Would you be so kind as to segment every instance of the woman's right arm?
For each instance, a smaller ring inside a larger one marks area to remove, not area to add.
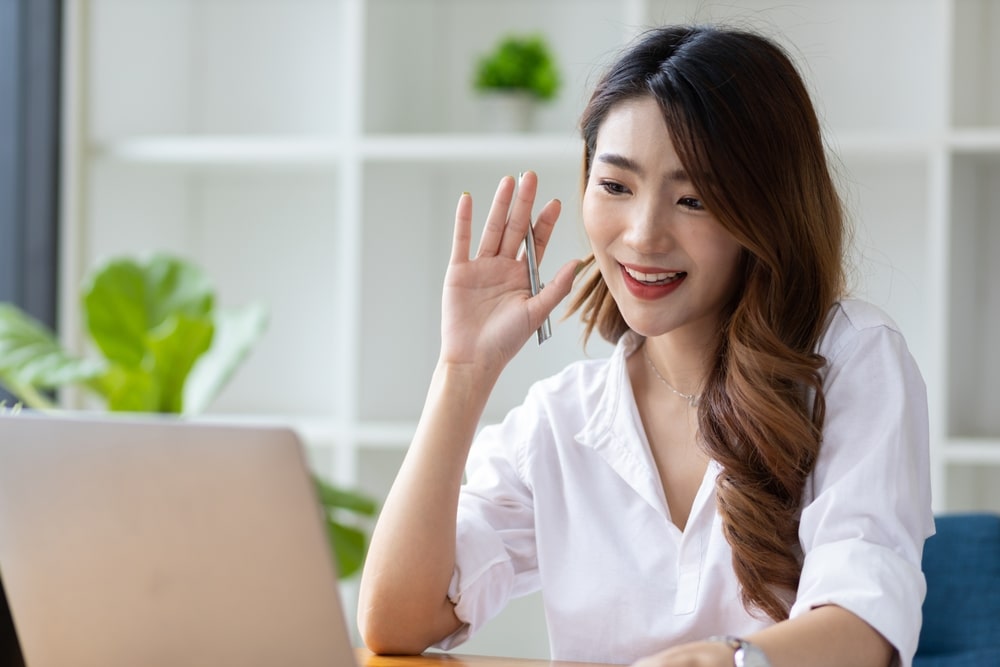
[[[535,174],[526,172],[508,223],[507,219],[515,184],[510,176],[500,180],[476,256],[470,259],[472,200],[464,193],[458,204],[452,253],[443,289],[441,350],[414,438],[381,511],[372,539],[361,581],[358,624],[367,648],[377,653],[418,653],[457,630],[461,625],[447,594],[455,564],[456,518],[460,486],[469,449],[488,398],[504,367],[571,289],[575,262],[569,262],[535,298],[529,295],[526,265],[518,255],[529,223],[537,185]],[[560,210],[558,200],[544,206],[533,228],[539,262]]]

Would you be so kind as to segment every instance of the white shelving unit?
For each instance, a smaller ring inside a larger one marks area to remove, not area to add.
[[[66,22],[65,151],[61,326],[64,340],[82,350],[77,292],[83,275],[102,257],[167,249],[195,259],[208,270],[225,305],[263,299],[272,309],[267,335],[212,411],[241,418],[286,421],[300,427],[318,473],[384,495],[412,433],[437,351],[440,286],[449,250],[454,206],[461,191],[470,190],[482,215],[500,176],[531,168],[540,174],[540,198],[561,197],[565,211],[542,274],[587,251],[578,212],[580,144],[574,125],[603,63],[641,27],[667,22],[724,20],[758,28],[788,44],[814,90],[855,225],[855,292],[885,308],[903,327],[927,381],[931,401],[936,510],[1000,509],[1000,354],[991,342],[1000,325],[1000,294],[990,288],[1000,269],[989,257],[1000,250],[1000,61],[1000,6],[989,0],[821,0],[725,2],[674,0],[68,0]],[[544,31],[557,53],[566,80],[563,92],[540,116],[538,132],[511,136],[486,132],[469,82],[476,57],[509,31]],[[540,348],[530,341],[502,379],[486,411],[492,422],[520,400],[528,385],[581,355],[577,321],[555,321],[555,337]],[[498,621],[469,649],[546,656],[543,619],[531,600]],[[609,347],[593,340],[588,354],[604,355]]]

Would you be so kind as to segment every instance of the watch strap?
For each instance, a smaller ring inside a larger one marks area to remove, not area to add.
[[[757,646],[741,638],[729,635],[716,635],[708,638],[708,641],[720,642],[725,644],[734,650],[734,667],[772,667],[771,663],[764,652]]]

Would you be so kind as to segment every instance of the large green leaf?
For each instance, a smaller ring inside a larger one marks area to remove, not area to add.
[[[107,409],[111,411],[140,412],[157,412],[161,402],[159,386],[152,374],[149,370],[125,366],[121,364],[112,364],[102,376],[88,383],[92,389],[104,397]]]
[[[170,316],[150,333],[147,343],[152,359],[152,372],[159,389],[159,404],[156,411],[167,413],[181,413],[184,407],[183,402],[185,383],[192,368],[197,360],[212,345],[214,326],[209,318],[201,317],[189,317],[181,312]]]
[[[197,359],[211,344],[213,329],[210,321],[178,315],[167,318],[159,327],[148,333],[145,345],[149,350],[139,366],[127,366],[123,364],[112,364],[108,371],[93,385],[106,399],[108,409],[112,411],[136,411],[166,413],[180,413],[183,408],[183,393],[185,381],[191,368]]]
[[[207,317],[211,315],[215,299],[214,289],[206,274],[194,263],[164,254],[153,255],[144,265],[149,312],[149,320],[154,323],[160,323],[173,314],[183,314],[193,318]]]
[[[13,394],[17,395],[31,407],[48,407],[48,401],[44,397],[36,396],[37,392],[60,387],[66,384],[90,380],[103,374],[104,364],[75,357],[64,350],[50,330],[44,325],[11,304],[0,304],[0,380]]]
[[[145,263],[126,258],[110,261],[93,274],[84,290],[83,302],[88,330],[95,344],[108,359],[128,367],[140,367],[147,358],[149,332],[163,324],[171,315],[182,314],[194,319],[210,317],[214,299],[211,285],[199,268],[182,260],[162,255],[157,255]]]
[[[266,328],[268,319],[267,308],[261,304],[251,304],[241,308],[219,310],[214,317],[215,333],[211,347],[197,361],[187,379],[183,397],[184,413],[197,414],[205,410],[231,378],[233,374],[247,356]]]

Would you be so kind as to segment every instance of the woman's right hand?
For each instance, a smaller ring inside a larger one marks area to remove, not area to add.
[[[486,220],[485,228],[475,257],[470,259],[472,208],[472,197],[467,193],[462,194],[457,207],[452,253],[444,284],[442,310],[442,342],[440,363],[461,366],[475,365],[496,377],[571,289],[577,260],[568,262],[535,298],[530,295],[528,272],[523,246],[537,189],[537,175],[529,171],[522,175],[516,200],[511,208],[515,182],[510,175],[501,179]],[[561,208],[559,200],[552,200],[543,207],[533,227],[536,257],[540,264]]]

